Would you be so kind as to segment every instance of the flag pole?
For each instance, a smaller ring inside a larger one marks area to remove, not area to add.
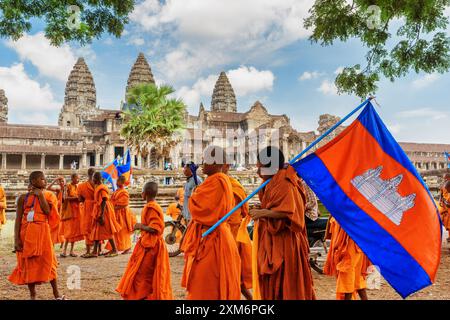
[[[318,138],[313,142],[299,154],[290,161],[289,162],[291,165],[301,158],[305,154],[315,146],[337,128],[362,108],[366,106],[369,102],[376,97],[371,96],[362,103],[346,116],[330,128]],[[268,179],[237,205],[204,233],[203,233],[202,237],[205,237],[215,230],[217,227],[225,221],[235,212],[258,193],[262,189],[272,180]]]

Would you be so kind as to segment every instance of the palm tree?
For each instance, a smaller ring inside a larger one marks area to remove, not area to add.
[[[165,85],[158,87],[153,84],[140,84],[130,89],[127,98],[127,102],[129,107],[123,114],[124,123],[121,130],[121,134],[125,139],[128,145],[133,146],[142,156],[146,157],[154,149],[158,156],[167,157],[171,148],[179,142],[181,136],[180,131],[185,128],[184,113],[185,115],[186,106],[182,100],[168,97],[175,91],[172,87]]]

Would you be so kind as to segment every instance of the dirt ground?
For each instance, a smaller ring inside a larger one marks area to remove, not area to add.
[[[58,270],[60,291],[73,300],[109,300],[120,299],[119,295],[114,291],[126,266],[130,255],[120,255],[119,257],[111,258],[100,257],[96,259],[68,258],[58,258],[60,264]],[[12,242],[3,240],[0,249],[0,300],[15,299],[28,299],[28,291],[26,287],[13,285],[6,279],[16,265],[15,255],[11,251]],[[450,276],[450,247],[446,242],[443,247],[441,264],[438,273],[436,284],[415,294],[407,299],[430,299],[435,300],[450,299]],[[315,289],[318,299],[330,300],[335,298],[335,278],[320,275],[313,271]],[[180,286],[184,260],[182,256],[171,258],[172,286],[176,299],[185,299],[185,290]],[[369,299],[388,300],[401,299],[399,295],[382,279],[380,289],[369,290]],[[69,289],[71,284],[69,271],[74,270],[74,266],[79,267],[81,278],[80,288]],[[45,284],[38,287],[38,299],[52,299],[50,284]],[[77,252],[82,253],[82,243],[77,246]],[[56,251],[59,256],[59,246]]]

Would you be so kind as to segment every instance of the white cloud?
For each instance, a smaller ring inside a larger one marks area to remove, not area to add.
[[[415,80],[412,82],[412,86],[417,89],[421,89],[429,86],[433,83],[439,79],[439,75],[434,73],[432,74],[427,74],[420,78]]]
[[[322,81],[321,85],[317,90],[322,93],[326,95],[337,95],[338,93],[338,91],[334,83],[335,82],[333,82],[329,80],[325,80],[323,81]]]
[[[146,0],[136,6],[129,18],[143,30],[149,32],[156,36],[164,37],[172,43],[157,63],[159,70],[171,80],[194,79],[209,69],[232,63],[243,63],[257,58],[268,59],[273,52],[300,39],[306,38],[310,33],[303,27],[302,23],[314,1],[310,0],[249,0],[245,1],[237,0],[210,0],[206,1],[192,0],[169,0],[163,3],[157,0]]]
[[[435,110],[431,108],[419,108],[421,109],[417,109],[404,111],[397,113],[397,117],[404,118],[418,118],[435,120],[439,120],[447,118],[449,114],[450,113],[437,110]]]
[[[395,124],[388,125],[388,128],[390,132],[394,134],[398,134],[401,130],[402,129],[402,125],[401,125],[397,123]]]
[[[30,61],[39,71],[43,75],[51,78],[55,78],[62,81],[66,81],[71,70],[76,61],[76,56],[70,46],[66,44],[59,47],[52,46],[49,41],[45,36],[43,32],[39,32],[33,35],[25,35],[16,41],[9,40],[6,44],[17,52],[22,61]]]
[[[128,42],[128,44],[131,44],[137,46],[143,46],[145,44],[145,40],[142,38],[138,37],[135,37],[131,38]]]
[[[242,97],[261,92],[272,90],[275,78],[274,74],[269,70],[258,70],[253,67],[241,66],[239,68],[227,71],[227,75],[237,97]],[[192,87],[184,86],[177,91],[177,95],[183,98],[184,102],[190,107],[191,111],[198,106],[202,97],[206,97],[209,99],[212,95],[215,84],[218,78],[218,74],[212,74],[205,78],[200,78]]]
[[[316,79],[321,76],[324,74],[317,71],[313,71],[309,72],[310,71],[306,71],[299,77],[299,81],[302,81]]]
[[[343,66],[339,66],[334,72],[335,75],[338,75],[343,72],[344,68]]]
[[[5,91],[8,101],[10,119],[13,118],[17,119],[24,123],[49,124],[48,114],[56,114],[63,103],[56,101],[49,84],[42,85],[28,76],[25,71],[23,63],[19,63],[9,67],[0,67],[0,80],[1,86]]]

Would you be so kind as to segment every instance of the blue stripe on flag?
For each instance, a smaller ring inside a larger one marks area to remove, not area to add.
[[[431,280],[426,272],[410,254],[384,229],[366,213],[357,206],[343,191],[331,175],[321,159],[312,154],[293,165],[297,172],[308,184],[332,215],[347,233],[364,252],[372,263],[379,267],[382,275],[403,298],[431,284]]]

